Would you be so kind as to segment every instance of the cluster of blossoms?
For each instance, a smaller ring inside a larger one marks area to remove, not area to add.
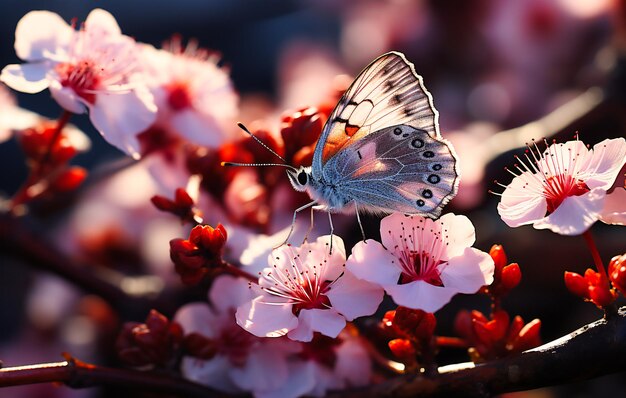
[[[31,11],[18,22],[15,35],[15,48],[17,55],[28,63],[6,66],[2,71],[0,80],[13,89],[28,93],[36,93],[48,88],[54,98],[67,112],[82,113],[88,111],[91,122],[108,142],[130,155],[138,157],[148,149],[140,147],[139,134],[158,129],[166,136],[182,137],[191,142],[215,146],[222,141],[218,138],[223,132],[221,123],[233,116],[236,110],[237,97],[225,72],[217,66],[218,56],[194,51],[192,46],[186,51],[180,50],[180,43],[170,45],[167,50],[158,50],[122,34],[113,16],[104,10],[96,9],[90,13],[82,26],[77,30],[54,13],[46,11]]]
[[[455,346],[466,348],[475,363],[503,357],[540,345],[540,320],[525,323],[521,316],[511,316],[501,307],[501,299],[521,283],[521,271],[518,263],[508,263],[503,247],[495,244],[488,253],[474,247],[476,231],[469,217],[448,213],[437,219],[393,213],[380,221],[380,242],[370,239],[359,242],[348,252],[339,235],[325,235],[297,246],[283,245],[270,251],[274,239],[257,232],[270,233],[306,199],[291,191],[281,168],[224,169],[222,162],[272,163],[272,155],[250,137],[240,138],[228,122],[237,115],[237,96],[217,54],[198,49],[193,42],[184,48],[177,36],[160,50],[123,35],[113,17],[104,10],[94,10],[79,29],[65,23],[58,15],[44,11],[29,12],[17,25],[15,50],[26,64],[5,66],[0,79],[14,89],[35,94],[47,88],[66,112],[57,123],[36,121],[27,129],[13,125],[32,171],[28,181],[13,199],[14,207],[45,193],[57,193],[75,189],[85,178],[85,170],[67,165],[76,153],[89,147],[86,138],[67,126],[68,114],[88,112],[93,124],[106,140],[130,156],[152,158],[151,171],[174,197],[151,195],[151,203],[159,210],[174,216],[187,228],[188,237],[169,240],[169,256],[183,285],[208,289],[208,300],[182,305],[171,320],[153,310],[144,323],[126,323],[115,344],[120,358],[130,366],[146,369],[178,368],[185,378],[228,393],[249,392],[258,397],[323,396],[327,391],[366,385],[374,380],[372,358],[386,350],[402,363],[404,372],[436,372],[435,355],[452,340],[436,335],[436,313],[458,294],[485,293],[492,301],[489,315],[476,310],[457,313]],[[527,224],[564,235],[583,235],[595,250],[588,230],[597,219],[610,224],[624,224],[624,181],[618,177],[626,161],[626,139],[603,140],[591,149],[578,140],[549,146],[542,152],[534,144],[512,174],[516,177],[505,189],[497,211],[511,228]],[[314,147],[331,108],[303,108],[282,117],[279,135],[265,127],[252,128],[255,136],[291,165],[310,165]],[[625,255],[614,257],[606,271],[600,260],[582,275],[567,271],[564,282],[571,291],[606,310],[626,288]],[[373,327],[383,344],[371,344],[352,320],[377,314],[386,295],[398,306]],[[248,264],[244,259],[256,245],[264,247]]]

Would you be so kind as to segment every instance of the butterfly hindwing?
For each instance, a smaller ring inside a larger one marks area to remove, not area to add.
[[[324,174],[330,182],[358,203],[361,208],[377,211],[397,211],[409,214],[422,214],[436,216],[440,213],[442,207],[455,195],[458,183],[458,175],[455,156],[451,147],[444,139],[430,136],[426,131],[406,125],[398,125],[388,127],[365,136],[346,147],[324,165]]]
[[[433,105],[432,97],[425,88],[421,77],[416,74],[413,67],[401,53],[391,52],[381,56],[375,60],[361,72],[342,97],[324,127],[315,149],[312,167],[314,178],[321,178],[323,165],[342,149],[368,135],[390,126],[399,125],[408,125],[421,130],[431,137],[440,138],[438,127],[438,114]]]

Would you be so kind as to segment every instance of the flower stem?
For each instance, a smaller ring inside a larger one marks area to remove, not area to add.
[[[594,240],[589,230],[588,230],[583,233],[584,239],[588,246],[592,256],[597,269],[600,274],[602,279],[607,287],[608,289],[608,278],[607,273]]]

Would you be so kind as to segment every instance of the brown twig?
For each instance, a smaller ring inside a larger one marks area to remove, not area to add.
[[[128,369],[118,369],[99,366],[83,362],[73,358],[70,358],[66,361],[0,369],[0,387],[45,383],[63,383],[72,388],[86,388],[104,385],[121,387],[134,390],[147,391],[164,394],[178,394],[185,397],[217,397],[226,395],[208,387],[197,384],[176,376],[154,372],[147,372]]]

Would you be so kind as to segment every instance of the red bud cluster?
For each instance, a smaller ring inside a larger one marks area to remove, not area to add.
[[[116,341],[115,347],[118,355],[122,361],[132,366],[164,366],[176,356],[183,338],[183,331],[180,325],[175,322],[171,322],[164,316],[155,310],[151,310],[147,318],[145,323],[130,322],[125,324]]]
[[[494,300],[498,300],[509,292],[518,285],[521,280],[521,271],[519,265],[516,263],[508,263],[506,254],[502,245],[496,245],[498,244],[492,246],[489,253],[494,261],[495,267],[493,283],[482,290],[493,297]]]
[[[609,278],[615,288],[620,291],[622,295],[626,296],[626,254],[622,254],[612,258],[608,266]]]
[[[495,311],[490,319],[478,311],[460,311],[455,320],[455,331],[472,347],[468,350],[472,361],[477,362],[504,357],[541,345],[540,333],[541,321],[536,319],[526,324],[520,316],[515,316],[511,322],[507,311],[500,310]]]
[[[26,157],[30,170],[30,174],[26,183],[16,194],[13,199],[13,206],[22,204],[45,194],[73,191],[80,186],[87,176],[87,171],[80,167],[69,167],[68,163],[78,152],[78,150],[61,128],[68,119],[64,118],[59,122],[45,121],[34,127],[22,131],[18,136],[20,145]]]
[[[436,319],[434,314],[419,310],[410,309],[405,307],[399,307],[394,311],[389,311],[384,315],[382,325],[384,330],[389,336],[393,338],[388,345],[393,354],[409,368],[415,367],[417,363],[417,357],[432,354],[434,343],[434,332],[436,325]]]
[[[201,212],[194,207],[194,201],[183,188],[178,188],[175,192],[174,201],[159,195],[152,196],[151,200],[155,207],[160,210],[166,212],[171,213],[180,218],[183,223],[185,222],[196,223],[202,222],[201,216]]]
[[[206,274],[212,269],[223,266],[222,254],[227,238],[227,233],[224,227],[219,223],[216,228],[207,225],[197,226],[193,228],[188,239],[174,239],[170,241],[170,256],[175,265],[176,272],[181,276],[182,282],[188,285],[193,285],[199,283]]]
[[[613,290],[609,289],[608,282],[603,279],[600,273],[589,268],[585,271],[584,276],[573,272],[566,271],[564,277],[566,287],[574,294],[587,300],[592,302],[600,308],[606,307],[614,302],[617,295]]]
[[[30,163],[38,163],[43,161],[47,161],[50,167],[61,165],[67,163],[77,154],[77,150],[66,135],[61,132],[61,134],[57,133],[57,122],[46,121],[35,127],[24,130],[19,135],[19,143]]]

